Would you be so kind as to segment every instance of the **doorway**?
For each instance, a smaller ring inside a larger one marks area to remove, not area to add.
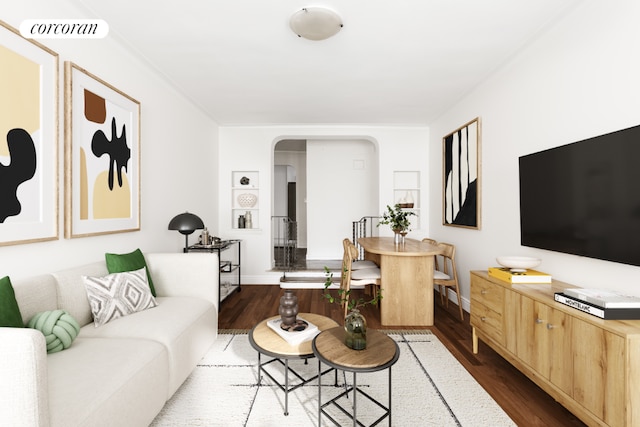
[[[275,243],[285,244],[284,239],[277,240],[277,217],[284,216],[296,224],[295,252],[297,265],[314,265],[342,258],[342,240],[353,236],[353,222],[365,217],[378,215],[379,173],[379,162],[377,144],[367,139],[326,138],[284,139],[277,142],[274,148],[274,193],[272,231]],[[286,182],[277,176],[287,175]],[[283,173],[283,168],[289,172]]]
[[[306,183],[306,140],[282,140],[277,143],[274,149],[272,230],[273,250],[273,268],[287,271],[291,270],[304,269],[306,258]]]

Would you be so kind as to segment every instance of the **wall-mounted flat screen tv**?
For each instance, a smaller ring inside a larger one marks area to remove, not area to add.
[[[630,128],[519,157],[521,245],[627,264],[640,266],[640,125]]]

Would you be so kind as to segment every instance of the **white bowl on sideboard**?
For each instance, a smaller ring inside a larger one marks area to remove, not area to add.
[[[523,271],[527,269],[531,269],[536,267],[540,265],[542,261],[541,259],[532,257],[516,256],[500,256],[495,259],[501,266],[509,268],[513,271]]]

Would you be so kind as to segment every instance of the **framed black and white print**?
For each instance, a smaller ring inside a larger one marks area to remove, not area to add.
[[[58,239],[58,54],[39,43],[22,37],[17,30],[0,20],[0,152],[0,246],[46,241]]]
[[[460,127],[443,138],[443,225],[461,227],[479,230],[481,225],[480,209],[481,205],[481,187],[480,183],[481,173],[480,153],[481,141],[481,122],[479,116]]]

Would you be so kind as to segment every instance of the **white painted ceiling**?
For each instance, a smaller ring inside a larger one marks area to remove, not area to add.
[[[468,93],[558,19],[578,4],[579,0],[321,0],[314,2],[295,0],[187,0],[183,1],[71,0],[93,16],[108,21],[111,36],[118,37],[156,69],[182,93],[221,125],[328,124],[427,125]],[[335,36],[323,41],[312,41],[297,37],[289,28],[289,17],[305,6],[326,6],[341,15],[345,27]]]

